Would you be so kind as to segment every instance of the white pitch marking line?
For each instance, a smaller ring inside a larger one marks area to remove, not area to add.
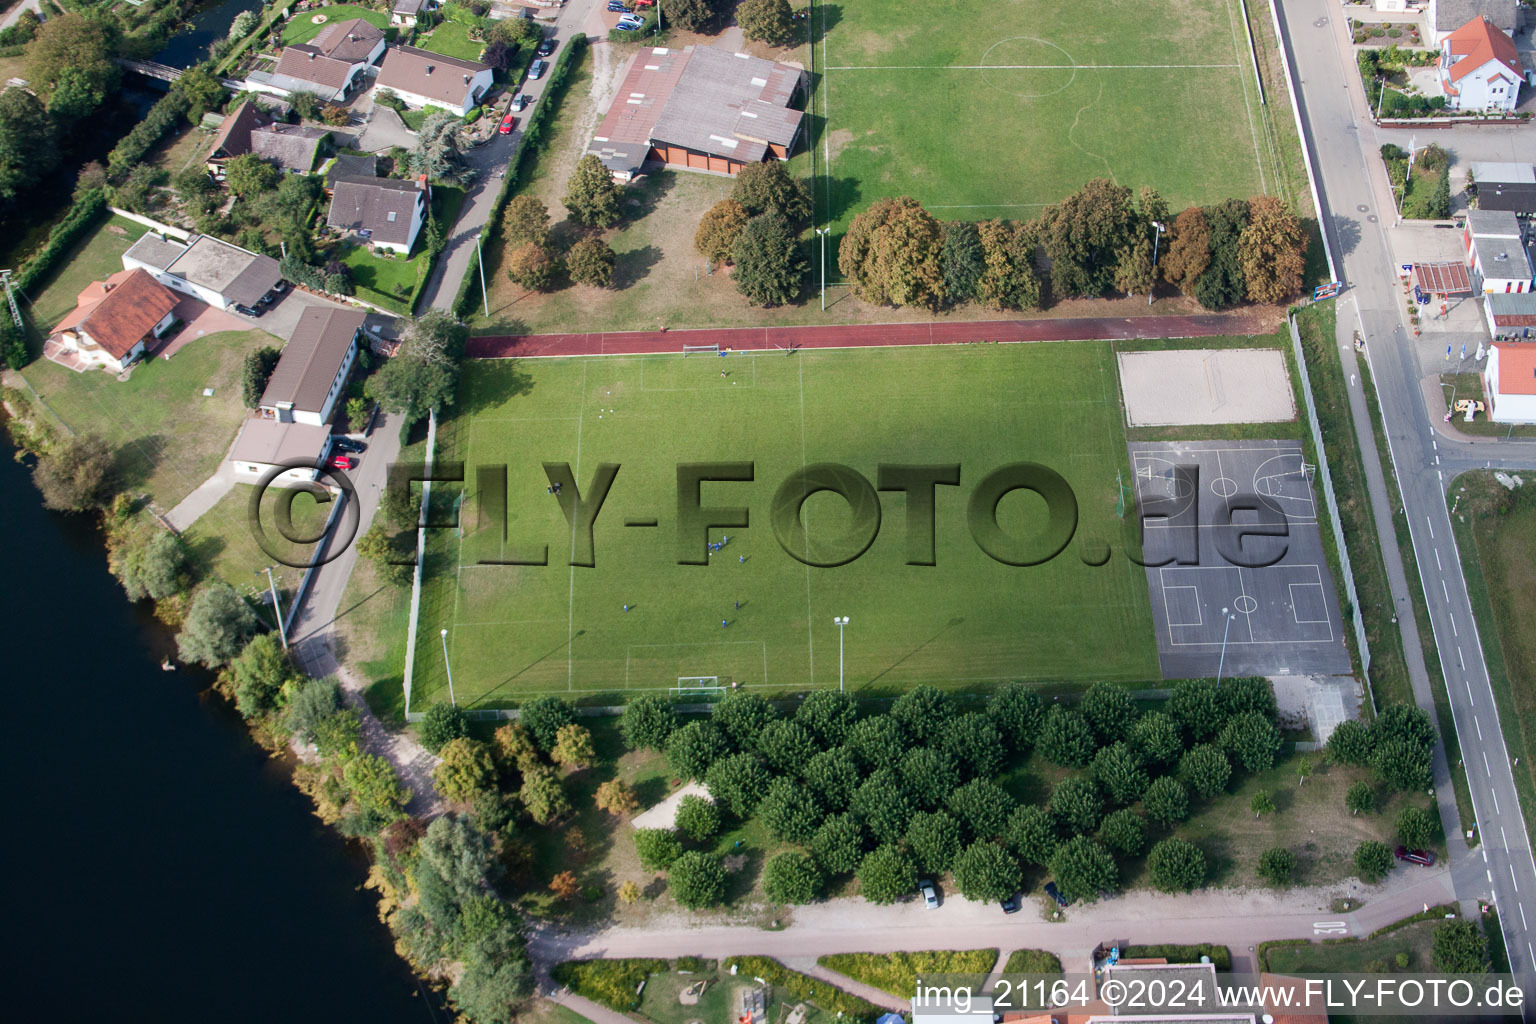
[[[824,70],[853,71],[865,71],[925,70],[930,71],[971,70],[1144,70],[1179,69],[1228,69],[1240,67],[1236,64],[1141,64],[1129,65],[1107,64],[1059,64],[1055,65],[949,65],[835,66],[825,67]]]

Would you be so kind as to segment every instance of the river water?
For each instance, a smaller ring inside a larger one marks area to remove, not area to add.
[[[416,983],[376,915],[374,894],[361,889],[367,859],[311,815],[308,800],[288,783],[286,770],[253,745],[233,709],[206,691],[206,675],[158,668],[170,645],[167,633],[127,600],[107,571],[101,540],[89,520],[46,513],[23,465],[0,457],[0,516],[11,547],[0,599],[6,653],[0,731],[0,768],[11,810],[4,815],[8,876],[5,922],[14,983],[7,994],[5,1016],[18,1021],[154,1020],[163,1024],[338,1022],[445,1024],[449,1016]]]
[[[205,58],[212,42],[227,35],[236,16],[243,10],[260,11],[262,0],[221,0],[204,6],[191,20],[190,28],[171,37],[164,48],[153,57],[154,61],[173,67],[186,68]]]

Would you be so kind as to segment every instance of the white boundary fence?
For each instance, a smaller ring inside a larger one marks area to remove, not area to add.
[[[405,718],[407,722],[419,721],[423,716],[423,712],[411,712],[412,685],[425,554],[426,534],[424,524],[427,518],[431,484],[429,480],[423,483],[422,497],[418,513],[418,527],[416,533],[416,560],[413,573],[406,656],[403,677],[403,684],[405,699]],[[426,463],[429,477],[435,454],[435,444],[437,421],[434,411],[429,413],[429,426]]]
[[[1305,359],[1294,316],[1289,316],[1288,324],[1297,365],[1312,438],[1317,454],[1317,474],[1328,510],[1346,594],[1350,603],[1350,614],[1360,654],[1362,676],[1368,677],[1370,656],[1364,623],[1328,463]]]

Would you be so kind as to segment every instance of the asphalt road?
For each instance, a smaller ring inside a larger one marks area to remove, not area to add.
[[[468,162],[479,174],[468,188],[464,202],[431,278],[425,288],[421,307],[448,311],[466,273],[476,273],[475,244],[487,222],[496,196],[504,183],[503,177],[522,142],[522,126],[542,101],[550,79],[548,74],[537,81],[525,80],[518,89],[534,100],[518,117],[520,127],[507,136],[498,135],[469,154]],[[583,24],[597,0],[571,0],[560,11],[551,30],[563,48],[566,41]],[[547,59],[552,66],[560,53],[558,49]]]
[[[1512,967],[1530,993],[1536,991],[1536,862],[1532,855],[1452,531],[1445,491],[1456,473],[1495,460],[1508,467],[1536,467],[1536,446],[1517,444],[1488,447],[1441,438],[1429,418],[1420,384],[1425,373],[1403,324],[1401,294],[1385,229],[1393,213],[1353,56],[1343,41],[1338,5],[1323,0],[1285,0],[1281,9],[1299,81],[1304,120],[1320,171],[1320,188],[1348,290],[1339,307],[1341,346],[1356,408],[1363,400],[1349,340],[1356,327],[1362,332],[1402,496],[1377,515],[1403,514],[1407,519],[1422,579],[1410,582],[1423,589],[1453,711],[1482,844],[1469,854],[1454,855],[1457,895],[1463,899],[1491,895],[1499,908]],[[1402,566],[1389,528],[1382,538],[1390,575],[1401,576]],[[1425,683],[1416,642],[1409,652],[1416,693]],[[1412,623],[1411,609],[1399,608],[1399,619]],[[1366,444],[1362,453],[1371,461],[1375,446]],[[1529,132],[1524,126],[1505,131]]]

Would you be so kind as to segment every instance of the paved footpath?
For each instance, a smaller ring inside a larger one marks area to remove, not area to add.
[[[766,327],[471,337],[466,350],[470,358],[552,357],[631,354],[676,353],[685,345],[719,345],[722,350],[747,351],[778,349],[951,344],[986,342],[1023,342],[1189,338],[1253,334],[1257,326],[1251,312],[1171,316],[1120,317]]]

